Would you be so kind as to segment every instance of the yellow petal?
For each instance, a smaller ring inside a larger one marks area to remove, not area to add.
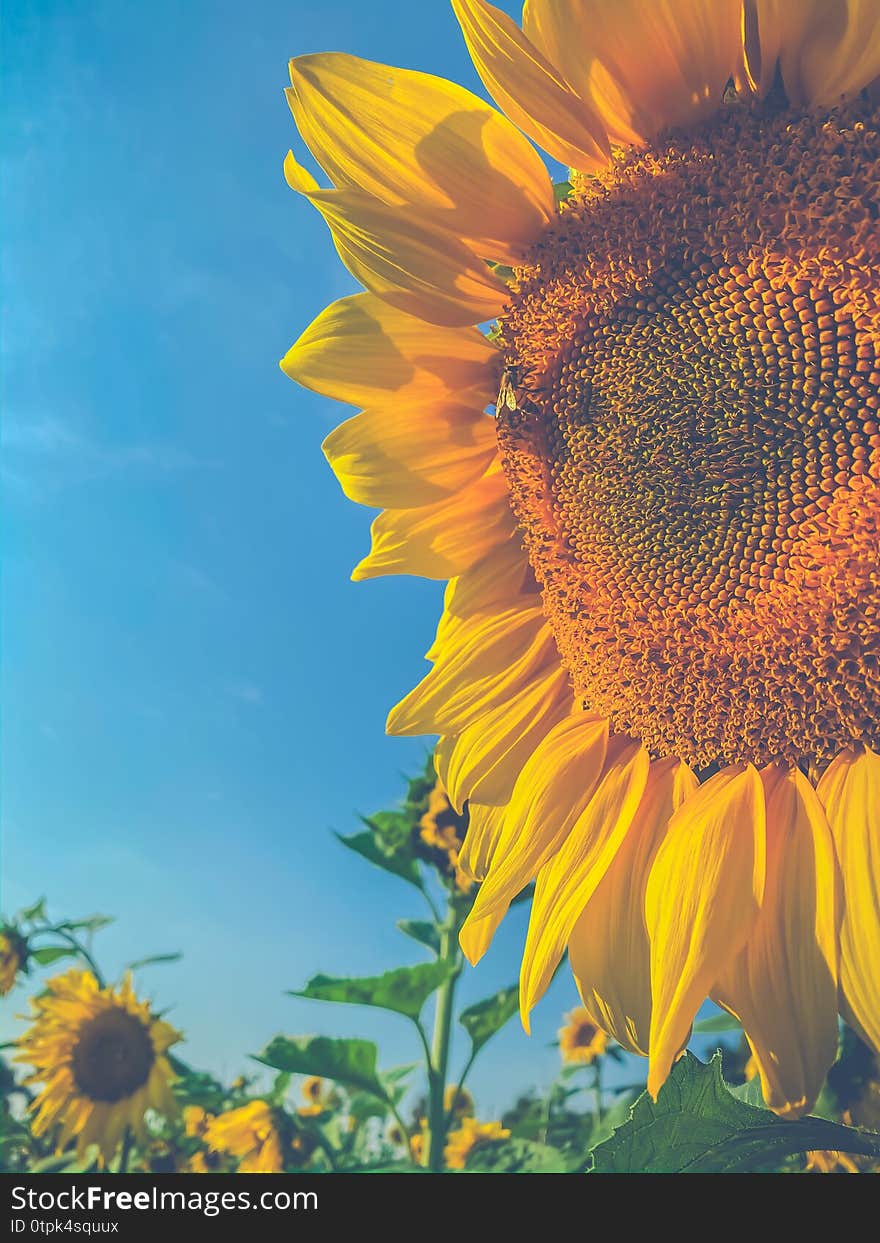
[[[541,607],[541,598],[526,555],[517,539],[513,538],[491,550],[488,554],[465,573],[450,580],[444,594],[444,605],[434,642],[426,658],[434,660],[445,644],[453,641],[456,631],[476,615],[489,611],[497,612],[509,608]]]
[[[464,842],[459,855],[459,866],[468,878],[475,881],[482,881],[489,870],[501,830],[507,805],[491,806],[469,802],[468,807],[468,826]]]
[[[474,239],[489,258],[513,258],[535,241],[555,213],[552,185],[541,157],[506,118],[465,88],[432,75],[388,66],[337,53],[298,57],[290,62],[292,89],[286,93],[297,125],[309,148],[337,187],[357,188],[390,205],[415,204],[430,211],[437,223],[459,236]]]
[[[601,775],[607,747],[608,721],[578,712],[551,729],[522,768],[511,795],[490,868],[462,930],[460,941],[463,951],[473,964],[484,951],[484,932],[478,926],[484,921],[491,922],[493,932],[513,899],[560,846],[571,827],[590,800]]]
[[[843,916],[840,940],[840,962],[841,1012],[848,1023],[880,1053],[880,756],[868,748],[860,747],[842,753],[831,764],[818,785],[818,795],[825,808],[834,839],[843,885]]]
[[[750,0],[744,0],[744,39],[747,71],[753,89],[763,96],[771,87],[778,66],[788,99],[794,106],[815,105],[833,106],[844,98],[851,97],[880,77],[880,6],[874,0]]]
[[[575,924],[610,866],[629,829],[645,789],[649,767],[648,753],[642,745],[617,736],[609,743],[604,776],[587,806],[575,822],[554,856],[547,861],[538,874],[520,977],[520,1009],[524,1027],[529,1031],[529,1013],[546,989],[563,955]]]
[[[813,1107],[837,1050],[837,872],[830,829],[816,792],[802,773],[773,764],[761,773],[766,809],[766,877],[762,905],[744,948],[719,976],[711,996],[741,1020],[760,1073],[764,1101],[782,1116],[798,1117]]]
[[[558,161],[588,173],[608,163],[609,148],[604,128],[592,105],[579,98],[508,16],[483,0],[451,0],[472,59],[488,91],[511,120]]]
[[[524,32],[581,98],[591,102],[614,140],[629,143],[647,140],[664,128],[692,124],[719,109],[726,83],[741,59],[740,0],[595,0],[572,0],[565,4],[544,0],[526,0],[523,16]]]
[[[493,804],[507,802],[524,763],[553,726],[572,711],[574,703],[567,671],[561,665],[555,656],[536,677],[520,686],[521,679],[516,679],[510,693],[502,696],[456,738],[443,738],[438,746],[436,754],[437,770],[455,808],[460,811],[466,799]]]
[[[708,780],[675,814],[653,864],[646,889],[646,921],[651,947],[652,1012],[648,1090],[655,1097],[665,1081],[674,1061],[688,1039],[694,1016],[715,982],[745,942],[754,925],[763,895],[766,851],[764,797],[759,773],[750,765],[726,768]]]
[[[698,787],[698,782],[687,766],[672,757],[651,763],[645,790],[630,828],[607,871],[578,918],[569,941],[570,962],[585,1006],[595,1023],[633,1053],[648,1054],[651,1012],[650,949],[645,923],[644,900],[651,864],[673,814]]]
[[[436,655],[433,669],[389,714],[387,732],[400,735],[459,732],[509,695],[524,679],[541,668],[555,651],[552,635],[539,606],[524,609],[517,607],[495,613],[479,614],[462,625]]]
[[[337,427],[324,441],[322,448],[347,498],[375,508],[409,508],[434,503],[460,490],[486,471],[498,450],[494,422],[472,397],[470,401],[457,399],[430,406],[389,406],[367,410]]]
[[[403,311],[442,326],[455,327],[491,320],[503,307],[509,294],[507,288],[458,236],[438,227],[411,206],[390,206],[356,190],[322,190],[315,187],[314,178],[298,165],[289,151],[284,164],[285,175],[291,187],[308,198],[325,219],[342,262],[367,290]]]
[[[280,364],[283,372],[300,384],[339,401],[362,406],[384,405],[392,396],[399,401],[441,401],[458,391],[476,389],[485,404],[497,394],[500,362],[497,349],[475,328],[443,329],[400,311],[371,294],[363,293],[341,299],[327,307],[300,336]]]

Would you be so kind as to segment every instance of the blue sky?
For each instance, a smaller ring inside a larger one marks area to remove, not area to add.
[[[290,55],[338,49],[448,76],[481,90],[445,0],[334,0],[322,7],[300,0],[154,0],[148,7],[129,0],[8,0],[4,7],[4,508],[4,911],[46,892],[56,913],[113,912],[119,922],[100,937],[99,950],[111,974],[127,959],[181,948],[185,960],[141,977],[187,1035],[192,1062],[233,1076],[273,1033],[322,1031],[378,1038],[387,1065],[416,1053],[405,1021],[350,1008],[322,1007],[282,996],[315,972],[368,974],[419,956],[394,929],[394,918],[419,915],[418,898],[341,850],[330,833],[356,829],[356,814],[392,804],[426,752],[422,741],[385,738],[385,712],[421,675],[438,608],[440,585],[396,578],[352,585],[349,571],[367,549],[370,514],[344,500],[319,450],[322,438],[349,410],[299,389],[282,375],[276,361],[325,303],[354,290],[316,214],[285,187],[280,164],[296,133],[282,93]],[[539,1008],[531,1040],[512,1023],[474,1074],[483,1113],[498,1112],[522,1086],[552,1079],[558,1054],[547,1046],[576,990],[564,975]],[[464,995],[472,1001],[514,980],[525,921],[522,907],[503,930],[483,966],[465,976]]]

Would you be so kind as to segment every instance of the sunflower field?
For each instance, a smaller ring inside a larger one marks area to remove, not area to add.
[[[501,1118],[483,1118],[467,1084],[472,1065],[520,1007],[517,983],[464,1009],[456,1006],[456,984],[465,964],[457,940],[478,892],[459,862],[468,819],[453,810],[430,765],[409,783],[402,805],[365,818],[361,831],[340,838],[341,844],[421,897],[425,918],[399,918],[399,932],[425,949],[426,961],[365,979],[315,975],[294,995],[334,1004],[381,1007],[412,1025],[419,1059],[403,1066],[384,1066],[377,1046],[365,1039],[276,1034],[259,1053],[243,1058],[242,1073],[226,1084],[194,1066],[182,1032],[132,982],[146,968],[177,960],[177,953],[133,962],[119,982],[105,981],[92,941],[109,918],[51,920],[43,900],[4,922],[0,939],[2,992],[30,993],[22,1034],[3,1048],[3,1168],[18,1173],[446,1173],[731,1172],[854,1173],[880,1171],[880,1060],[849,1028],[840,1027],[838,1055],[813,1115],[798,1121],[779,1120],[764,1104],[754,1058],[736,1020],[722,1013],[697,1023],[697,1033],[724,1035],[709,1063],[685,1052],[655,1102],[637,1081],[642,1068],[580,1006],[560,1019],[558,1076],[546,1092],[514,1091]],[[462,1065],[449,1065],[451,1024],[465,1030],[470,1050]],[[625,1085],[609,1086],[603,1070],[625,1068]],[[530,900],[526,889],[514,901]]]

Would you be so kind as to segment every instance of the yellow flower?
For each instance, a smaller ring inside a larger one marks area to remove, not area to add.
[[[265,1101],[255,1100],[245,1106],[224,1113],[212,1119],[205,1130],[204,1140],[212,1150],[238,1158],[238,1173],[283,1173],[282,1146],[273,1110]]]
[[[386,1131],[386,1138],[388,1143],[394,1147],[403,1147],[407,1142],[407,1138],[400,1124],[393,1120],[388,1125]]]
[[[299,1107],[297,1111],[300,1116],[306,1117],[319,1115],[329,1106],[328,1094],[324,1080],[316,1076],[310,1076],[305,1079],[302,1085],[302,1094],[306,1104]]]
[[[5,996],[11,991],[15,984],[18,974],[25,966],[27,959],[27,943],[15,928],[6,926],[0,930],[0,996]]]
[[[454,1118],[461,1119],[474,1114],[474,1101],[469,1091],[451,1084],[446,1087],[444,1094],[444,1112],[451,1113]]]
[[[16,1061],[30,1064],[35,1070],[26,1082],[44,1085],[32,1104],[34,1133],[39,1136],[58,1130],[56,1144],[60,1151],[74,1138],[81,1157],[90,1144],[97,1144],[105,1162],[111,1160],[127,1128],[142,1142],[145,1137],[144,1114],[149,1108],[170,1117],[178,1111],[170,1088],[173,1072],[165,1053],[181,1037],[170,1025],[152,1015],[149,1004],[136,998],[129,975],[118,988],[100,987],[92,973],[74,969],[49,981],[45,993],[31,1001],[34,1023],[18,1042]]]
[[[429,796],[428,808],[419,823],[419,837],[425,845],[446,855],[448,870],[454,876],[457,888],[463,893],[468,893],[473,886],[473,880],[460,865],[460,853],[467,826],[467,815],[456,813],[441,783],[437,781]]]
[[[604,1054],[608,1041],[606,1033],[596,1026],[589,1013],[584,1007],[578,1007],[565,1016],[566,1025],[558,1031],[561,1057],[564,1063],[579,1063],[589,1065]]]
[[[208,1126],[214,1117],[199,1106],[188,1105],[183,1110],[183,1119],[185,1135],[191,1138],[204,1138]]]
[[[424,1160],[426,1148],[426,1131],[424,1128],[419,1132],[412,1134],[409,1138],[409,1144],[412,1161],[416,1164],[422,1164]]]
[[[389,715],[391,733],[440,735],[435,767],[454,808],[471,818],[459,865],[482,884],[461,937],[472,962],[484,953],[515,894],[536,880],[520,982],[524,1023],[567,949],[586,1010],[624,1048],[649,1056],[649,1091],[659,1092],[708,994],[743,1022],[770,1107],[791,1117],[810,1109],[837,1048],[837,1006],[861,1036],[880,1049],[880,574],[880,235],[875,222],[880,166],[880,112],[867,88],[880,76],[880,4],[817,0],[680,0],[674,5],[645,0],[528,0],[522,29],[486,0],[452,0],[471,56],[500,112],[452,82],[335,53],[291,61],[290,105],[302,136],[333,185],[325,190],[288,154],[286,180],[324,215],[341,258],[366,291],[331,304],[299,338],[280,365],[298,383],[363,409],[329,436],[323,448],[348,497],[382,510],[355,579],[402,573],[449,581],[427,676]],[[571,193],[557,209],[546,167],[520,131],[570,168]]]
[[[807,1153],[805,1172],[826,1174],[835,1173],[859,1173],[860,1169],[858,1164],[849,1154],[833,1151],[820,1150]]]
[[[207,1174],[221,1172],[221,1164],[219,1155],[212,1152],[196,1151],[186,1163],[183,1172],[198,1174]]]
[[[467,1116],[462,1121],[460,1129],[448,1133],[444,1156],[447,1167],[453,1169],[463,1169],[471,1152],[480,1145],[505,1139],[510,1136],[510,1131],[502,1127],[499,1121],[481,1123]]]

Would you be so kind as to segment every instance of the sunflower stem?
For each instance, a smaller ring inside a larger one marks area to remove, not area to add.
[[[593,1092],[595,1107],[596,1123],[601,1124],[603,1117],[603,1105],[601,1075],[601,1057],[597,1056],[593,1064]]]
[[[123,1136],[121,1150],[118,1163],[117,1174],[126,1174],[131,1151],[133,1138],[131,1128],[126,1126]]]
[[[429,1071],[429,1123],[428,1168],[433,1172],[442,1172],[446,1132],[444,1101],[448,1064],[454,996],[458,973],[455,969],[438,990]],[[458,956],[455,921],[452,913],[440,929],[440,961],[458,965]]]

